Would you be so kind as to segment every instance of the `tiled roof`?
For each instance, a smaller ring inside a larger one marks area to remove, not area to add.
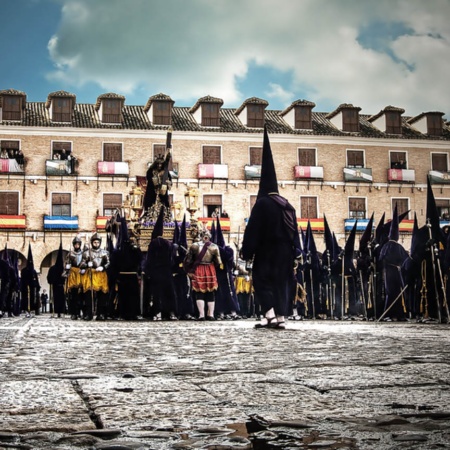
[[[340,104],[337,109],[327,115],[327,118],[330,119],[337,115],[340,111],[350,109],[354,109],[358,111],[358,112],[362,110],[361,109],[360,107],[357,107],[351,104]]]
[[[199,107],[200,105],[205,103],[214,104],[219,104],[222,106],[224,102],[223,99],[213,97],[209,96],[205,96],[205,97],[200,98],[196,103],[189,111],[190,113],[194,113]]]
[[[249,104],[256,104],[261,105],[267,107],[269,104],[266,100],[255,97],[251,97],[251,98],[246,99],[243,103],[235,112],[236,115],[239,115],[245,107]]]
[[[299,100],[295,101],[279,114],[282,116],[283,116],[293,108],[296,106],[307,106],[313,108],[317,105],[313,102],[306,100]]]
[[[70,93],[66,91],[55,91],[57,92],[50,93],[47,98],[46,107],[48,108],[50,105],[51,99],[55,97],[62,98],[73,98],[75,103],[76,101],[76,95],[72,93]]]
[[[174,102],[175,103],[171,98],[171,97],[165,94],[161,93],[155,95],[150,97],[147,102],[144,108],[144,111],[147,112],[150,108],[151,104],[156,101],[162,101],[171,102],[173,106]]]
[[[104,99],[117,99],[123,101],[121,102],[125,102],[125,97],[122,95],[114,93],[107,93],[100,95],[97,99],[97,101],[95,105],[95,108],[98,109],[100,108],[101,101]]]
[[[416,139],[450,140],[450,123],[444,123],[442,136],[431,136],[421,133],[412,126],[412,117],[402,116],[402,134],[386,134],[373,125],[369,120],[373,115],[359,114],[360,126],[359,132],[344,132],[336,128],[329,120],[330,113],[312,111],[312,130],[293,129],[281,116],[282,110],[266,110],[264,112],[268,133],[277,134],[313,136],[349,136],[367,138]],[[140,105],[130,106],[124,105],[122,111],[123,120],[121,124],[103,124],[100,120],[95,104],[89,104],[75,103],[72,122],[71,126],[75,128],[98,129],[161,130],[167,130],[168,125],[155,125],[150,122],[144,106]],[[174,131],[202,132],[243,133],[263,133],[263,128],[251,128],[244,125],[240,120],[234,108],[220,108],[220,127],[206,127],[197,123],[190,111],[192,107],[173,107],[172,109],[172,126]],[[68,127],[67,123],[51,122],[49,111],[45,106],[45,102],[27,102],[23,114],[23,121],[4,121],[0,122],[1,127],[27,126],[32,127],[51,127],[55,128]],[[173,101],[169,97],[164,96],[165,100]]]
[[[378,113],[370,117],[368,120],[371,122],[375,120],[380,117],[387,112],[397,112],[401,114],[402,114],[406,111],[404,109],[392,106],[388,106],[386,107]]]

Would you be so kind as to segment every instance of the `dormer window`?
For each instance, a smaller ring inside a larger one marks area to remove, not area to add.
[[[422,133],[431,136],[442,136],[443,132],[443,121],[442,117],[444,116],[444,112],[429,112],[425,113],[422,113],[419,115],[408,120],[408,124],[410,125]]]
[[[386,111],[385,115],[386,117],[386,133],[393,134],[400,134],[402,133],[402,129],[401,116],[398,111]]]
[[[235,113],[239,118],[244,125],[248,127],[255,128],[263,128],[265,123],[265,109],[268,105],[268,101],[262,100],[255,97],[248,99],[237,109]]]
[[[97,102],[94,108],[98,111],[99,117],[101,122],[105,124],[122,124],[122,110],[124,105],[125,97],[117,94],[112,93],[108,93],[102,95],[97,98]]]
[[[347,132],[359,132],[359,113],[361,109],[350,104],[341,104],[336,110],[326,116],[327,119],[336,127],[342,131]]]
[[[223,100],[219,98],[215,98],[210,96],[206,96],[199,99],[196,103],[188,112],[192,115],[195,120],[199,125],[207,127],[220,127],[220,109],[223,104]]]
[[[172,116],[174,101],[168,96],[164,94],[160,93],[149,98],[145,107],[144,108],[144,112],[146,113],[149,120],[153,125],[172,125]]]
[[[11,89],[7,89],[9,90],[0,91],[0,120],[5,121],[22,121],[22,112],[25,108],[26,102],[26,94],[23,92]]]
[[[359,111],[356,109],[344,109],[342,112],[342,129],[343,131],[352,132],[358,132],[359,130]]]
[[[316,106],[315,103],[305,100],[298,100],[294,102],[279,115],[293,128],[303,130],[312,130],[312,109]]]
[[[427,116],[427,126],[428,134],[432,136],[441,136],[443,131],[442,117],[442,113],[429,113]]]
[[[72,122],[72,99],[68,98],[54,98],[52,101],[52,112],[51,116],[53,122]]]

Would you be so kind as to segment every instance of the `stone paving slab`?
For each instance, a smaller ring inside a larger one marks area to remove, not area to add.
[[[255,321],[190,322],[128,322],[120,321],[92,322],[74,321],[42,315],[34,318],[4,318],[0,320],[0,446],[36,449],[92,449],[251,448],[301,448],[420,449],[447,448],[450,441],[450,329],[449,325],[404,323],[398,324],[322,321],[289,322],[287,331],[254,330]]]

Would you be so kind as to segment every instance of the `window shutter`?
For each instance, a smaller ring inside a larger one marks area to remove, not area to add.
[[[203,149],[203,163],[206,164],[221,164],[220,155],[220,146],[204,146]]]
[[[156,125],[171,125],[171,102],[155,102],[153,106],[153,123]]]
[[[52,98],[52,120],[56,122],[71,122],[72,118],[72,98]]]
[[[2,113],[3,120],[21,120],[21,104],[22,102],[20,97],[16,96],[3,96],[3,100]]]
[[[202,126],[218,126],[220,125],[219,120],[220,108],[218,104],[214,104],[208,103],[202,105]]]
[[[0,192],[0,214],[5,215],[19,215],[19,192]]]
[[[399,215],[407,212],[408,210],[408,199],[393,199],[392,202],[393,210],[395,210],[395,206],[397,206],[397,214]]]
[[[436,153],[432,154],[432,170],[443,172],[447,172],[448,170],[448,163],[447,165],[448,154],[439,154]]]
[[[295,112],[295,128],[298,129],[312,129],[312,112],[310,107],[296,107]]]
[[[154,160],[161,156],[163,157],[165,154],[166,148],[165,144],[155,144],[153,148],[154,158]]]
[[[15,150],[19,150],[20,146],[20,142],[18,141],[6,140],[2,140],[1,143],[1,149],[6,149],[10,150],[11,149]]]
[[[122,160],[122,144],[112,143],[107,143],[105,144],[104,145],[104,154],[103,161],[114,162],[121,162]]]
[[[106,100],[103,100],[102,105],[102,121],[105,123],[121,123],[121,108],[122,104],[121,100],[115,99],[110,99]]]
[[[222,205],[222,199],[221,195],[204,195],[203,198],[203,204],[206,205]]]
[[[55,205],[70,205],[71,199],[71,194],[69,193],[53,193],[52,196],[52,204]]]
[[[359,130],[359,115],[357,110],[351,109],[347,109],[349,110],[343,110],[342,114],[343,120],[343,131],[354,132],[360,131]]]
[[[316,166],[315,155],[315,149],[311,148],[299,148],[299,165],[302,166]]]
[[[122,206],[122,194],[104,194],[103,197],[103,203],[104,209],[113,209],[118,208]]]
[[[401,134],[402,132],[401,121],[401,116],[399,112],[393,111],[389,111],[385,113],[386,123],[386,133],[395,134]]]
[[[317,218],[317,198],[315,197],[301,197],[301,217],[303,218],[307,218],[311,219],[313,218]]]
[[[251,147],[249,148],[250,158],[250,165],[261,165],[262,163],[262,147]]]
[[[264,110],[262,106],[263,105],[248,105],[247,108],[247,126],[250,127],[255,127],[262,128],[264,125]]]
[[[443,128],[442,127],[442,119],[441,115],[437,114],[428,114],[427,117],[427,124],[428,134],[430,135],[437,136],[441,136]]]
[[[60,151],[64,149],[65,150],[69,152],[71,152],[72,147],[72,143],[70,142],[65,142],[57,141],[59,142],[54,142],[52,143],[52,147],[53,151]]]
[[[364,155],[363,151],[348,150],[347,153],[348,166],[351,167],[363,167],[364,165]]]

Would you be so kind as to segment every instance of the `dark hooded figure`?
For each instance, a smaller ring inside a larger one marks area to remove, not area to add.
[[[10,267],[6,259],[4,259],[7,254],[7,250],[5,250],[3,256],[0,260],[0,317],[3,317],[3,315],[7,310],[7,303],[10,287]]]
[[[50,267],[47,276],[47,282],[51,285],[52,289],[53,305],[53,310],[57,317],[61,317],[61,314],[64,314],[66,309],[65,286],[66,278],[64,275],[65,270],[63,260],[63,253],[62,242],[60,242],[56,261],[54,265]]]
[[[118,241],[116,247],[111,257],[111,264],[110,268],[111,278],[117,283],[117,304],[118,316],[125,320],[136,320],[141,313],[140,308],[140,268],[142,255],[139,248],[129,236],[127,224],[125,218],[120,218],[120,232]]]
[[[183,262],[186,256],[188,246],[186,232],[186,216],[184,215],[180,229],[177,222],[175,222],[175,230],[173,240],[173,245],[176,246],[176,254],[173,269],[173,280],[175,289],[178,308],[179,319],[194,320],[195,310],[191,294],[189,278],[183,267]]]
[[[252,209],[244,235],[241,252],[243,259],[249,261],[253,260],[253,285],[265,317],[257,324],[257,328],[285,328],[285,318],[288,314],[291,301],[292,284],[295,258],[300,255],[301,249],[295,210],[285,198],[279,195],[277,179],[269,140],[266,128],[264,128],[264,135],[261,174],[258,197]]]
[[[162,318],[167,319],[177,319],[178,311],[172,270],[176,256],[176,246],[170,241],[163,237],[164,211],[164,207],[161,207],[159,216],[153,230],[151,240],[149,244],[146,258],[144,271],[149,280],[149,290],[151,307],[150,310],[150,315],[157,320]]]
[[[222,318],[227,315],[233,319],[240,317],[237,314],[240,310],[233,277],[234,261],[234,252],[230,245],[226,245],[220,223],[220,218],[217,218],[217,225],[215,228],[215,239],[210,239],[219,247],[219,251],[223,267],[216,268],[216,273],[218,284],[218,289],[216,295],[216,302],[215,309],[217,318]]]
[[[405,284],[402,276],[401,269],[405,259],[408,258],[408,254],[401,244],[398,243],[399,235],[399,219],[397,213],[397,206],[395,206],[393,218],[390,225],[390,231],[388,237],[388,242],[383,245],[380,254],[380,261],[383,265],[385,285],[385,303],[384,312],[386,320],[392,318],[401,321],[405,320],[406,307],[404,290]]]
[[[37,272],[34,267],[33,257],[31,248],[31,244],[29,244],[27,264],[21,271],[21,278],[20,282],[21,294],[21,300],[22,302],[21,307],[22,311],[26,311],[28,317],[33,309],[36,315],[40,315],[39,302],[39,297],[40,285]]]

